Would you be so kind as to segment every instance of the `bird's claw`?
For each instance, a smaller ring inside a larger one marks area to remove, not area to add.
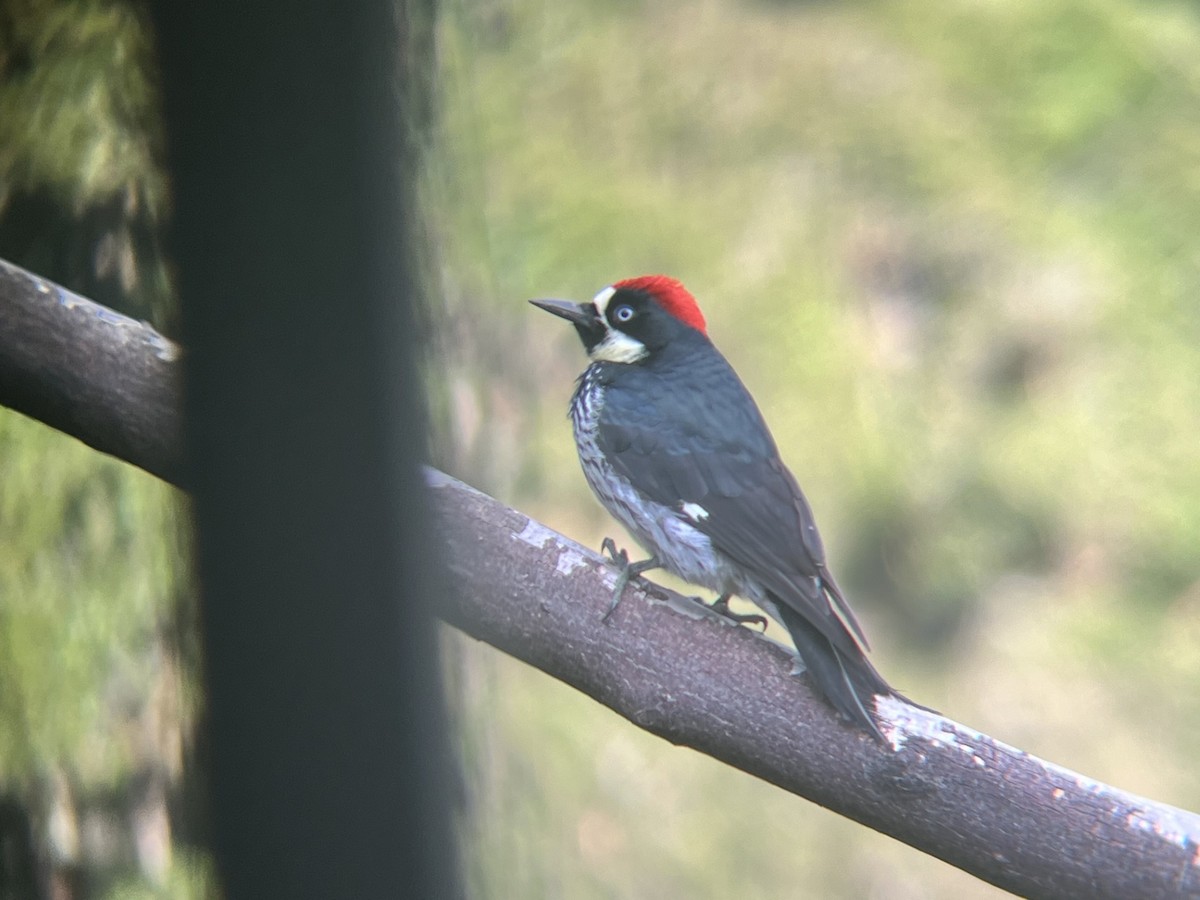
[[[765,633],[767,626],[767,620],[764,616],[757,614],[745,614],[737,613],[730,609],[729,604],[730,594],[723,594],[709,606],[712,611],[740,625],[758,624]]]
[[[617,548],[614,540],[610,537],[605,537],[602,543],[601,552],[607,555],[612,563],[619,568],[623,568],[629,565],[628,555],[626,550]]]
[[[659,559],[655,556],[636,562],[630,562],[627,551],[616,547],[615,541],[610,537],[606,537],[602,543],[602,552],[609,556],[610,561],[618,570],[618,574],[609,606],[601,620],[607,623],[619,604],[625,588],[632,579],[639,577],[644,572],[661,566]]]

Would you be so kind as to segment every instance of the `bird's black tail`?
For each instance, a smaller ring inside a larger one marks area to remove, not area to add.
[[[817,687],[835,709],[852,722],[871,733],[881,741],[885,740],[872,714],[875,695],[898,696],[873,666],[861,650],[852,655],[839,649],[803,616],[783,603],[777,603],[778,611],[806,667]]]

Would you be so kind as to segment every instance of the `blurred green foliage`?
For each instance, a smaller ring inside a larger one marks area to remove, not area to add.
[[[54,897],[205,897],[212,882],[205,854],[171,845],[196,824],[186,798],[184,763],[197,701],[190,677],[195,640],[190,628],[185,544],[177,493],[155,479],[10,411],[0,410],[0,797],[29,817],[34,845]],[[150,34],[142,7],[112,0],[18,0],[0,6],[0,256],[133,315],[170,327],[172,300],[158,235],[167,205],[165,178],[157,154],[159,124]],[[24,851],[15,832],[6,832],[1,894],[31,896],[16,880]]]
[[[928,3],[745,2],[573,4],[518,1],[447,4],[440,35],[442,130],[426,187],[441,256],[448,334],[439,371],[446,465],[587,543],[616,530],[588,494],[575,462],[564,406],[584,358],[572,333],[523,304],[531,296],[587,297],[618,278],[658,270],[683,278],[704,305],[712,334],[754,392],[815,508],[837,573],[866,619],[883,672],[918,698],[1001,738],[1122,787],[1190,808],[1200,807],[1200,689],[1200,252],[1200,13],[1190,3],[1064,0]],[[518,666],[468,648],[463,651],[469,770],[475,773],[475,882],[480,896],[993,896],[993,890],[738,775],[646,737]]]
[[[128,0],[13,0],[0,6],[0,254],[36,272],[54,277],[87,296],[170,329],[173,311],[168,274],[159,239],[168,204],[152,40],[143,6]]]
[[[164,596],[169,598],[176,575],[169,504],[164,503],[164,489],[148,478],[127,479],[120,464],[13,414],[0,416],[0,470],[4,486],[0,514],[5,527],[0,543],[0,650],[5,688],[0,694],[0,714],[7,726],[0,733],[0,779],[11,785],[46,766],[68,760],[80,777],[111,784],[129,775],[130,755],[127,739],[96,739],[111,726],[112,709],[138,703],[154,667]]]

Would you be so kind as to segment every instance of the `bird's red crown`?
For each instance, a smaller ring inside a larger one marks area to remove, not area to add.
[[[642,291],[652,296],[661,307],[680,321],[706,335],[706,322],[694,297],[679,280],[663,275],[646,275],[620,281],[613,285],[618,289],[627,288]]]

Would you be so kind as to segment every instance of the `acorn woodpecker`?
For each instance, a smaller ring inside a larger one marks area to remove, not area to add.
[[[614,607],[628,580],[651,568],[664,568],[686,581],[717,592],[722,609],[733,594],[746,598],[785,625],[812,679],[834,708],[855,724],[883,740],[871,713],[874,696],[896,694],[866,658],[866,637],[829,570],[811,508],[781,457],[757,406],[729,363],[708,339],[705,320],[693,296],[679,281],[659,274],[622,280],[600,291],[590,303],[538,299],[530,302],[573,323],[592,362],[580,377],[569,408],[585,479],[602,504],[650,554],[650,559],[634,563],[608,539],[604,546],[621,570],[612,602]]]

